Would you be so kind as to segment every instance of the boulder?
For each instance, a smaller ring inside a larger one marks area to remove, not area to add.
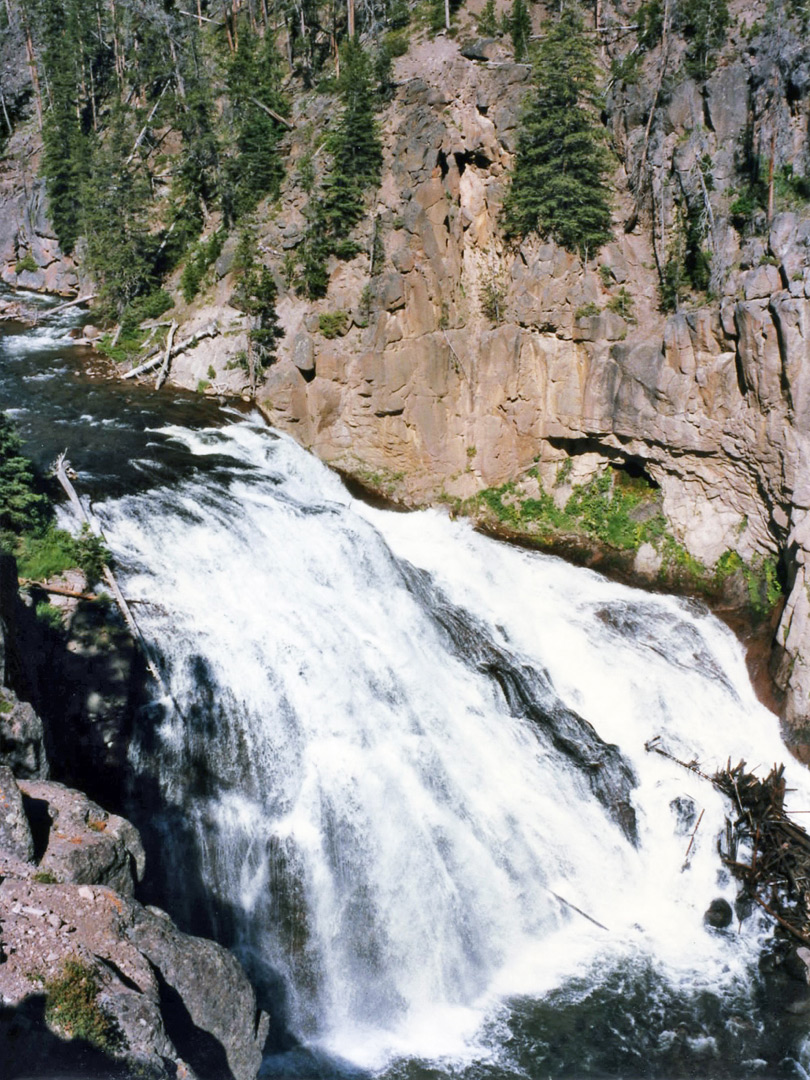
[[[24,862],[30,862],[34,855],[34,844],[27,818],[24,810],[22,796],[11,771],[7,766],[0,766],[0,850]]]
[[[41,830],[40,841],[44,849],[39,862],[40,868],[62,882],[103,884],[124,895],[133,895],[135,879],[140,880],[144,872],[145,856],[138,831],[129,821],[105,811],[81,793],[50,781],[19,781],[19,787],[29,806],[29,813],[37,813],[36,827]]]
[[[79,792],[48,782],[16,782],[8,767],[0,767],[0,1034],[4,1067],[11,1075],[54,1076],[77,1057],[93,1075],[127,1078],[136,1075],[158,1080],[194,1079],[196,1075],[224,1080],[255,1080],[269,1026],[268,1016],[258,1012],[254,992],[237,960],[219,944],[181,933],[166,914],[132,899],[132,866],[139,877],[143,870],[143,852],[137,830],[128,822],[104,811]],[[85,1007],[101,1025],[102,1033],[78,1041],[46,1007],[58,981],[82,980],[94,990]]]
[[[717,929],[722,929],[727,928],[731,924],[733,916],[733,910],[729,902],[722,898],[716,898],[710,904],[704,915],[704,921],[707,925]]]

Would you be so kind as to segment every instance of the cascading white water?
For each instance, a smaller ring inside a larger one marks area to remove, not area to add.
[[[156,732],[142,732],[131,751],[136,772],[158,772],[163,803],[182,812],[212,907],[229,912],[242,955],[283,977],[292,1031],[342,1058],[376,1068],[394,1056],[479,1055],[481,1022],[509,995],[541,996],[574,975],[648,957],[669,983],[691,990],[711,986],[746,994],[764,927],[753,917],[727,935],[706,930],[701,916],[714,896],[735,897],[716,855],[725,806],[711,785],[643,747],[655,735],[683,761],[696,757],[709,772],[731,757],[766,766],[785,757],[775,718],[754,700],[739,645],[728,630],[695,604],[630,590],[555,559],[502,545],[435,511],[398,515],[353,501],[336,477],[293,442],[245,421],[221,430],[169,432],[201,460],[198,476],[96,507],[148,640],[160,654],[177,708],[167,708]],[[637,782],[631,793],[638,833],[637,845],[596,789],[593,769],[569,759],[545,727],[514,707],[481,650],[488,650],[543,697],[543,709],[579,713],[606,743],[615,743]],[[810,808],[810,787],[798,767],[792,771],[793,805]],[[699,811],[705,811],[685,868],[687,846]]]

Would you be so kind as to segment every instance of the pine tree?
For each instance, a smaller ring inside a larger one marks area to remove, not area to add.
[[[273,36],[269,32],[262,41],[245,28],[240,34],[238,48],[232,59],[228,73],[228,84],[236,131],[234,154],[230,159],[228,171],[230,186],[225,202],[226,217],[234,220],[251,212],[263,196],[277,193],[283,176],[283,165],[276,147],[283,129],[267,109],[283,114],[286,110],[286,103],[280,91],[281,73]]]
[[[100,285],[101,296],[111,315],[119,317],[135,297],[149,292],[155,284],[154,273],[158,241],[149,229],[150,190],[148,181],[136,167],[125,165],[134,140],[125,112],[119,107],[104,141],[97,140],[94,146],[90,173],[82,189],[82,209],[83,231],[87,241],[86,265]]]
[[[528,54],[529,42],[532,28],[530,14],[525,0],[513,0],[509,21],[509,26],[513,47],[515,61],[522,61]]]
[[[549,31],[538,48],[534,69],[534,86],[520,126],[513,180],[503,209],[507,234],[515,236],[537,231],[587,258],[611,237],[610,193],[607,181],[610,159],[596,114],[598,101],[597,74],[592,45],[585,33],[581,17],[567,9]]]
[[[16,532],[42,529],[51,515],[50,505],[46,496],[36,490],[37,485],[30,461],[21,454],[22,442],[11,420],[0,411],[0,529]]]
[[[326,144],[332,158],[331,168],[322,186],[302,247],[302,291],[311,297],[324,296],[328,282],[325,265],[330,254],[349,259],[361,249],[349,237],[350,232],[362,219],[366,211],[365,192],[379,182],[382,160],[382,152],[375,112],[377,103],[371,62],[358,40],[354,39],[346,44],[341,55],[341,74],[338,86],[342,107],[338,121]]]

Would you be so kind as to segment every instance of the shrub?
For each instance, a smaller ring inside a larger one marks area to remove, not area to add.
[[[609,311],[619,315],[627,321],[633,323],[637,321],[633,313],[634,305],[634,300],[632,296],[626,288],[622,286],[616,295],[610,298],[606,306]]]
[[[109,1053],[115,1053],[125,1047],[126,1041],[116,1020],[105,1012],[98,1002],[99,986],[96,974],[91,967],[77,960],[67,960],[64,965],[61,976],[46,982],[44,987],[47,1001],[45,1015],[46,1021],[58,1028],[71,1038],[82,1039]]]
[[[600,307],[595,303],[591,301],[577,308],[575,312],[575,318],[576,320],[598,316],[601,312]]]
[[[481,14],[476,18],[478,33],[485,37],[495,37],[498,33],[499,29],[494,0],[487,0]]]
[[[74,541],[74,546],[76,563],[82,571],[88,583],[91,584],[101,579],[105,564],[109,564],[112,560],[111,554],[104,544],[101,538],[90,529],[88,525],[83,523],[79,537]]]
[[[329,339],[345,335],[348,329],[348,316],[346,312],[342,310],[338,310],[333,312],[319,314],[319,331],[325,337]]]
[[[27,251],[25,255],[15,263],[15,273],[18,275],[24,272],[36,273],[39,268],[31,252]]]
[[[506,288],[503,282],[494,277],[490,277],[484,284],[481,297],[481,307],[483,315],[491,322],[498,324],[502,321],[504,310],[504,302],[507,292]]]

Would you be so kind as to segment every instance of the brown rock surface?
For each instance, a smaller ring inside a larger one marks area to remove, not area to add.
[[[46,1010],[41,1047],[12,1037],[28,1025],[35,1000],[43,994],[46,1005],[53,985],[77,964],[91,973],[98,990],[94,1006],[112,1020],[120,1037],[109,1062],[112,1075],[117,1062],[155,1080],[183,1075],[193,1080],[196,1072],[229,1080],[253,1080],[259,1067],[269,1020],[257,1012],[255,995],[236,959],[218,944],[181,933],[163,912],[144,907],[132,898],[132,869],[143,872],[143,854],[137,830],[123,819],[109,815],[79,793],[48,782],[15,783],[9,769],[0,769],[0,998],[0,1038],[10,1057],[9,1068],[44,1076],[59,1068],[71,1047],[50,1036],[68,1036]],[[47,843],[38,865],[33,861],[36,845]],[[42,804],[52,823],[44,839]]]

